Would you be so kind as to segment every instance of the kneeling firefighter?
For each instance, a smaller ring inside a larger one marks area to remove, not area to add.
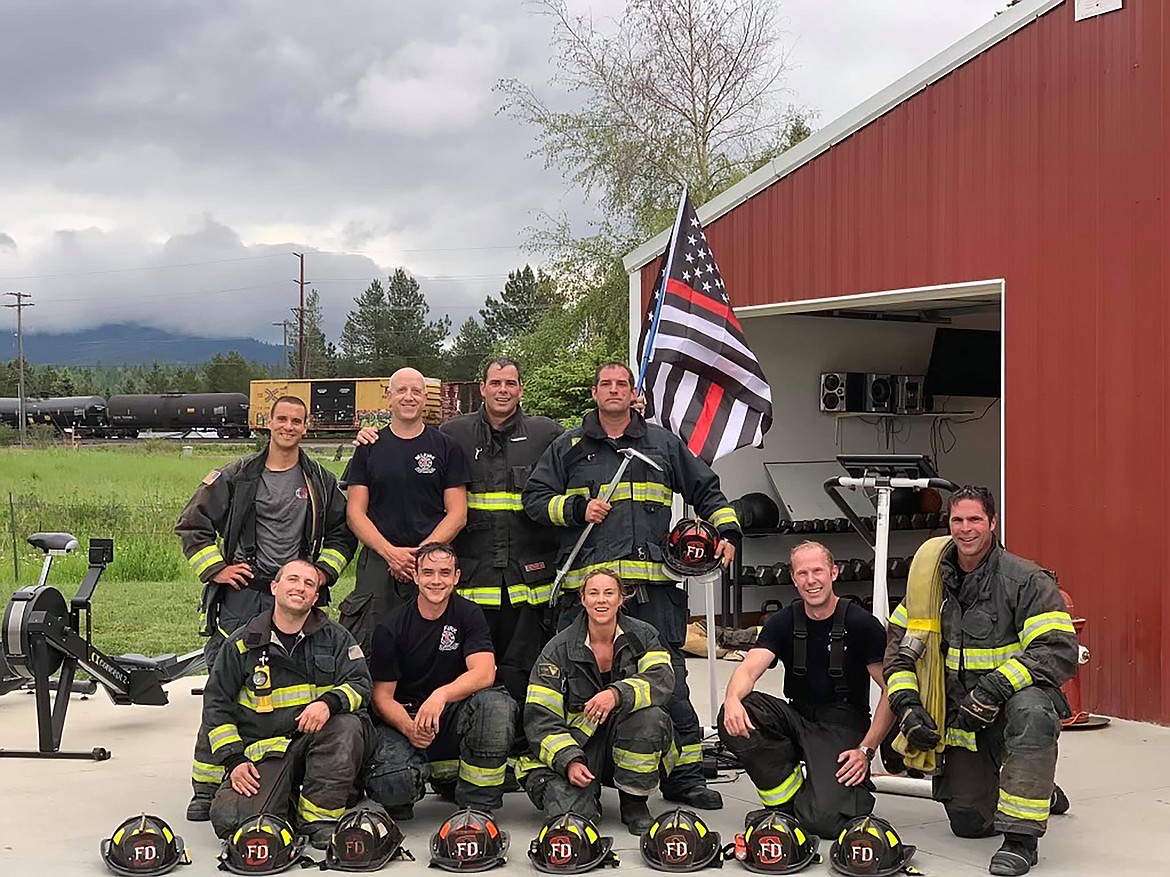
[[[520,761],[519,770],[529,797],[550,819],[571,811],[592,820],[599,819],[601,786],[610,784],[618,789],[622,821],[633,834],[642,834],[652,823],[646,799],[658,787],[660,766],[669,771],[676,757],[672,726],[666,709],[675,682],[669,653],[664,649],[653,626],[622,614],[622,583],[616,571],[603,569],[589,573],[580,591],[584,612],[549,642],[538,659],[532,673],[524,707],[524,729],[533,751]]]

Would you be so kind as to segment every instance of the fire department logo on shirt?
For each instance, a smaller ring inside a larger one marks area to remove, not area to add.
[[[453,651],[458,647],[457,636],[457,628],[451,625],[445,625],[442,632],[439,644],[439,651]]]
[[[308,500],[308,492],[307,487],[301,486],[296,488],[295,493],[296,498],[300,500]]]
[[[425,453],[420,453],[415,456],[416,463],[416,467],[415,471],[420,474],[435,474],[435,454]]]

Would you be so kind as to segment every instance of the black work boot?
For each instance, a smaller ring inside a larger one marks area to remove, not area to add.
[[[402,805],[390,805],[385,808],[389,816],[396,822],[412,820],[414,817],[414,804],[404,804]]]
[[[312,847],[319,850],[324,850],[329,847],[336,825],[335,821],[323,821],[307,824],[302,830]]]
[[[698,783],[687,788],[663,794],[665,800],[686,805],[695,809],[712,810],[723,809],[723,800],[720,793],[701,783]]]
[[[1054,789],[1051,800],[1050,807],[1050,813],[1053,815],[1062,815],[1068,812],[1070,808],[1070,801],[1066,794],[1059,785],[1054,785]]]
[[[639,796],[619,790],[620,819],[631,835],[642,836],[653,824],[653,819],[648,808],[646,796]]]
[[[1038,862],[1037,840],[1034,836],[1005,832],[1002,846],[991,858],[989,865],[989,873],[1003,877],[1018,877],[1029,872],[1031,867]]]
[[[187,821],[196,822],[205,822],[210,821],[210,813],[212,798],[204,795],[195,794],[192,798],[188,805],[186,812],[186,817]]]

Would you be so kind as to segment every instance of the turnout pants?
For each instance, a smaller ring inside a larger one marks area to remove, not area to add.
[[[525,790],[534,804],[550,819],[571,811],[592,820],[600,819],[601,812],[600,796],[603,784],[637,796],[649,796],[658,786],[660,769],[670,772],[674,735],[668,712],[660,707],[648,707],[617,718],[611,718],[601,725],[584,747],[586,763],[596,779],[584,788],[571,784],[567,778],[546,767],[534,768],[524,778]]]
[[[354,591],[338,605],[339,623],[351,633],[367,657],[371,654],[372,635],[375,627],[393,609],[414,599],[417,595],[417,588],[413,583],[397,580],[392,574],[384,558],[376,552],[363,545],[356,563],[356,582]]]
[[[858,747],[869,726],[869,717],[856,707],[835,704],[797,709],[790,703],[756,690],[743,699],[743,705],[755,729],[746,737],[733,736],[726,731],[722,709],[718,721],[721,741],[742,762],[764,806],[785,810],[803,822],[806,828],[821,837],[834,837],[846,820],[873,812],[874,800],[870,781],[849,788],[836,780],[840,752]]]
[[[507,757],[513,742],[518,706],[506,692],[500,687],[478,691],[466,700],[447,705],[443,711],[437,736],[426,750],[416,749],[402,733],[381,721],[376,726],[378,743],[373,765],[366,780],[366,790],[372,798],[387,808],[412,804],[423,797],[428,778],[439,789],[452,789],[458,806],[494,810],[502,806]]]
[[[481,605],[488,624],[497,662],[497,682],[503,685],[516,703],[525,702],[529,677],[539,655],[550,636],[545,623],[546,605],[534,606],[528,603],[513,604],[509,601],[507,587],[500,577],[500,587],[502,592],[501,605],[497,607]]]
[[[685,638],[688,613],[686,591],[671,584],[643,584],[634,595],[627,599],[622,611],[654,626],[670,654],[675,678],[675,685],[668,707],[678,753],[677,759],[668,776],[664,770],[661,785],[665,796],[706,784],[701,767],[702,757],[700,723],[690,698],[685,657],[682,648]],[[558,629],[566,628],[581,610],[579,597],[575,594],[565,600],[566,605],[560,615]]]
[[[1006,701],[995,723],[974,735],[975,750],[949,744],[944,751],[942,772],[933,779],[933,797],[944,805],[954,834],[961,837],[984,837],[1001,831],[1040,837],[1045,833],[1054,786],[1058,738],[1061,726],[1053,700],[1041,689],[1032,685],[1014,694]]]
[[[348,806],[357,801],[356,781],[365,759],[370,725],[363,717],[346,713],[333,716],[317,734],[297,736],[284,755],[269,755],[256,764],[260,777],[260,791],[248,798],[234,791],[227,776],[216,793],[211,804],[211,823],[218,837],[225,838],[244,820],[264,812],[281,816],[303,830],[316,824],[337,821]]]
[[[222,589],[211,610],[216,616],[209,619],[211,634],[203,647],[209,675],[213,672],[215,660],[221,647],[229,636],[261,612],[273,609],[273,598],[269,588],[270,582],[258,580],[251,587],[237,590],[227,585],[215,585]],[[224,779],[224,768],[213,759],[208,738],[209,728],[201,722],[195,741],[192,768],[192,786],[195,797],[213,798]]]

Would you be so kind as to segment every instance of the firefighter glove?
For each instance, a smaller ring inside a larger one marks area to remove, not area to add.
[[[911,747],[921,752],[933,751],[938,745],[941,739],[936,724],[923,705],[919,702],[909,706],[902,712],[900,720],[900,727],[907,741]]]
[[[977,687],[968,693],[959,706],[956,727],[968,731],[975,732],[980,731],[993,723],[997,717],[1001,709],[1000,705]]]

